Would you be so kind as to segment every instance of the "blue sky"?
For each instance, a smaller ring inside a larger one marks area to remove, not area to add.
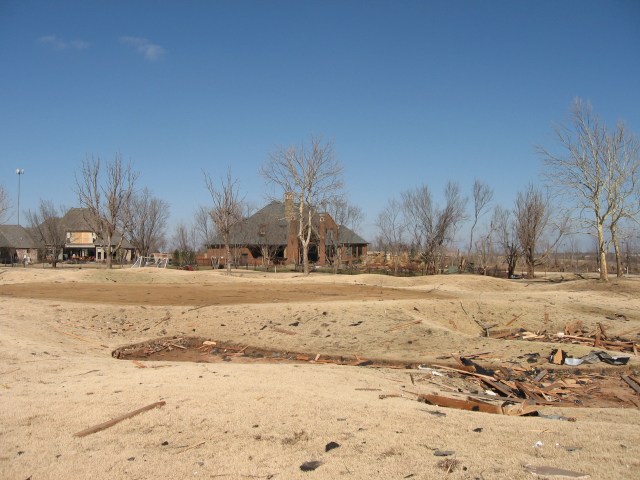
[[[171,205],[170,222],[189,221],[197,206],[211,202],[202,178],[203,168],[215,178],[224,174],[229,165],[247,199],[261,207],[270,192],[257,170],[277,147],[300,143],[315,135],[333,140],[337,157],[344,163],[350,200],[367,213],[362,235],[373,241],[375,218],[389,199],[425,182],[438,196],[448,180],[456,180],[468,196],[475,177],[495,188],[495,202],[511,208],[517,192],[540,180],[542,164],[534,145],[553,146],[552,123],[566,120],[573,97],[586,98],[609,124],[623,118],[633,132],[640,133],[640,2],[636,0],[590,1],[239,1],[0,1],[0,182],[17,203],[17,168],[22,168],[20,212],[36,208],[40,198],[77,207],[74,176],[87,156],[97,155],[108,161],[119,151],[140,173],[139,186],[146,186]]]

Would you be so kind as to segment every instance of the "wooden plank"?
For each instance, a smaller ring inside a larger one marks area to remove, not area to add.
[[[506,397],[515,396],[515,393],[506,385],[499,381],[494,382],[488,379],[482,379],[482,381],[488,385],[501,393]]]
[[[543,477],[555,476],[573,478],[581,478],[583,479],[590,478],[590,475],[579,472],[562,469],[553,467],[545,466],[541,466],[525,465],[524,468],[531,473],[538,476],[545,476]]]
[[[548,371],[546,370],[542,370],[533,380],[533,382],[540,382],[548,373]]]
[[[273,327],[272,329],[277,332],[289,335],[297,335],[297,332],[292,331],[277,327]]]
[[[506,322],[506,326],[510,326],[511,325],[517,320],[521,317],[522,317],[523,313],[519,314],[521,315],[514,315],[512,319],[507,323]]]
[[[435,367],[460,373],[477,377],[483,379],[488,379],[492,381],[496,380],[494,377],[488,376],[473,372],[470,372],[463,370],[455,368],[442,365],[435,365],[434,363],[433,367]]]
[[[106,429],[111,427],[124,420],[130,418],[146,411],[164,406],[167,403],[164,401],[159,401],[146,406],[113,419],[86,429],[76,433],[72,436],[83,437]]]
[[[636,393],[640,394],[640,385],[639,385],[628,376],[626,375],[622,375],[621,377],[623,381],[629,385],[632,389],[636,391]]]
[[[498,414],[502,414],[502,410],[500,406],[469,399],[465,400],[457,399],[430,394],[424,394],[419,396],[418,400],[427,403],[443,407],[452,408],[470,411],[477,411],[485,413]]]

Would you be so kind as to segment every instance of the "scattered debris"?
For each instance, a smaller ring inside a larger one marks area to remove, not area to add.
[[[164,406],[167,403],[164,401],[159,401],[146,406],[113,419],[86,429],[76,433],[72,436],[83,437],[109,428],[126,419],[128,419],[146,411]]]
[[[187,451],[198,447],[205,444],[207,442],[205,441],[201,441],[201,442],[194,444],[185,448],[179,452],[177,453],[183,453]]]
[[[633,352],[637,351],[637,345],[632,341],[624,337],[637,329],[622,333],[616,336],[610,335],[602,324],[598,323],[595,329],[590,331],[584,327],[581,321],[577,320],[565,325],[564,331],[553,334],[542,332],[538,333],[525,330],[524,328],[508,329],[499,329],[489,332],[489,336],[496,339],[513,340],[540,341],[545,342],[578,344],[588,346],[598,347],[610,350],[625,352]]]
[[[299,467],[299,469],[306,472],[316,470],[320,465],[321,467],[322,463],[323,462],[314,460],[312,461],[305,462]]]
[[[434,452],[434,456],[442,457],[446,457],[451,456],[455,454],[455,451],[447,450],[435,450]]]
[[[454,459],[447,458],[442,460],[437,463],[437,467],[443,470],[447,473],[450,473],[454,471],[458,467],[460,463],[458,460]]]
[[[590,478],[590,475],[582,473],[558,468],[546,466],[542,466],[524,465],[524,468],[531,473],[535,475],[542,476],[553,476],[575,478]]]
[[[325,452],[328,452],[333,449],[337,448],[341,447],[339,446],[341,445],[336,442],[332,441],[325,445]]]

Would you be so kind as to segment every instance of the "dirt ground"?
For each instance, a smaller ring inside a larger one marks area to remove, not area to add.
[[[126,478],[273,478],[524,479],[533,476],[524,465],[563,468],[600,478],[637,478],[640,470],[640,396],[618,380],[621,374],[638,375],[638,357],[632,353],[626,366],[555,367],[548,362],[549,353],[558,346],[574,357],[596,349],[582,345],[487,338],[481,324],[496,329],[517,327],[533,332],[561,332],[568,323],[580,320],[586,330],[602,325],[610,337],[621,335],[640,344],[640,278],[613,280],[608,284],[567,275],[515,281],[463,275],[404,278],[370,275],[353,276],[274,274],[238,270],[230,276],[218,271],[189,272],[152,269],[46,269],[0,268],[0,479]],[[545,406],[541,413],[571,418],[575,421],[469,412],[417,402],[420,394],[451,395],[474,387],[467,378],[443,367],[456,367],[453,357],[474,357],[488,368],[549,369],[555,375],[616,379],[618,385],[593,383],[587,390],[596,407]],[[188,338],[235,346],[221,357],[201,348],[180,361]],[[98,432],[80,437],[73,434],[159,401],[165,403]],[[133,345],[163,345],[163,355],[114,358]],[[250,361],[237,361],[250,352],[262,352]],[[302,471],[302,464],[318,461],[312,471]],[[285,354],[295,361],[279,361]],[[612,401],[596,402],[606,395]]]

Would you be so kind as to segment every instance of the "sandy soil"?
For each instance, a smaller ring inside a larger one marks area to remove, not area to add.
[[[419,393],[449,394],[458,381],[419,370],[362,367],[311,363],[137,361],[114,359],[111,352],[128,345],[164,338],[197,337],[253,347],[352,358],[450,365],[450,355],[482,354],[488,365],[526,366],[525,354],[540,353],[540,367],[549,368],[546,358],[555,344],[484,338],[478,322],[502,327],[517,317],[511,325],[533,331],[562,331],[565,324],[577,319],[594,328],[599,321],[611,335],[632,331],[625,336],[637,340],[640,329],[640,279],[615,280],[606,285],[572,276],[542,278],[532,282],[461,276],[404,278],[370,275],[350,276],[278,274],[239,271],[230,276],[217,271],[188,272],[152,269],[80,269],[0,268],[0,479],[138,478],[159,478],[394,478],[509,479],[532,478],[523,465],[553,466],[582,472],[594,478],[637,478],[640,467],[639,408],[545,408],[544,412],[575,417],[576,422],[475,413],[433,406],[415,401]],[[160,400],[167,403],[84,438],[73,434]],[[633,356],[627,367],[608,367],[607,374],[638,373],[638,357]],[[592,347],[561,345],[575,357],[592,351]],[[299,467],[312,459],[322,463],[314,471],[303,472]],[[444,450],[456,452],[447,458],[434,455]],[[640,404],[640,396],[629,390],[626,394]],[[340,447],[324,451],[331,441]]]

